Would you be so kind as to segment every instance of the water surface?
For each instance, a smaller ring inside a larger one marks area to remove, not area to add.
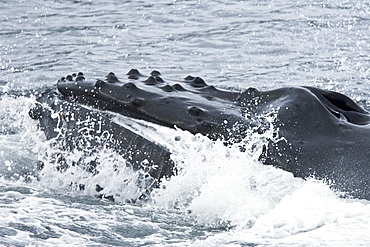
[[[343,199],[324,182],[313,179],[305,181],[294,177],[289,173],[259,164],[251,153],[243,154],[200,136],[195,137],[186,132],[153,126],[157,129],[155,133],[137,123],[122,118],[123,124],[134,125],[172,149],[183,173],[164,183],[166,188],[155,191],[152,200],[147,202],[127,203],[127,199],[135,194],[134,174],[125,168],[123,159],[106,149],[99,154],[102,164],[100,176],[93,177],[76,169],[74,175],[47,170],[36,179],[34,170],[41,156],[46,152],[51,152],[43,134],[37,128],[37,123],[28,117],[28,111],[35,102],[35,93],[55,86],[58,79],[70,73],[82,71],[90,78],[103,78],[110,70],[123,79],[130,68],[136,68],[147,75],[155,68],[168,78],[179,79],[190,75],[202,77],[207,83],[226,89],[241,90],[252,86],[262,90],[286,86],[309,85],[341,92],[353,98],[366,109],[370,110],[369,82],[370,78],[370,5],[368,1],[339,0],[317,1],[210,1],[76,1],[10,1],[2,0],[0,12],[0,176],[0,243],[5,246],[266,246],[368,246],[370,242],[370,205],[367,200]],[[99,179],[118,199],[115,203],[97,198],[93,186]],[[87,190],[79,191],[70,185],[78,180],[87,182]],[[263,140],[251,136],[251,141],[261,145]],[[173,142],[174,136],[181,136],[181,142]],[[120,174],[116,173],[112,167],[120,167]]]

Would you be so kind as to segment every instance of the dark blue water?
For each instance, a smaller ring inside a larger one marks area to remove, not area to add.
[[[111,71],[121,78],[133,67],[147,74],[154,69],[159,70],[165,77],[176,79],[189,75],[200,76],[207,82],[222,88],[245,89],[251,86],[264,89],[295,85],[309,85],[341,92],[353,98],[366,108],[370,110],[370,3],[364,0],[360,1],[267,1],[49,1],[31,0],[27,1],[0,1],[0,177],[0,245],[12,246],[231,246],[368,246],[370,242],[370,206],[368,201],[343,200],[324,183],[316,180],[303,181],[286,172],[259,164],[250,153],[247,157],[232,149],[226,150],[222,144],[211,142],[203,137],[155,126],[156,131],[126,119],[121,119],[122,123],[141,129],[146,135],[172,148],[176,161],[183,166],[185,173],[166,182],[166,190],[155,191],[152,201],[138,204],[127,204],[125,199],[133,196],[135,188],[135,174],[125,169],[122,158],[106,150],[100,154],[102,169],[97,178],[76,170],[73,175],[47,170],[36,180],[34,172],[37,162],[46,152],[53,152],[34,121],[28,117],[28,111],[35,102],[34,93],[54,86],[59,78],[73,72],[83,71],[88,77],[101,78]],[[108,189],[122,199],[114,203],[96,198],[92,186],[98,180],[103,181]],[[86,191],[76,191],[70,184],[82,179],[87,185]],[[257,191],[250,190],[250,180],[261,185]],[[183,141],[179,143],[171,143],[172,136],[181,136]],[[121,167],[120,174],[113,172],[112,166]],[[255,138],[250,136],[254,142],[264,142]]]

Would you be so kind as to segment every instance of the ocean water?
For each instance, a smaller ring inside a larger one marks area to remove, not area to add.
[[[289,173],[269,166],[265,166],[256,161],[262,144],[275,132],[272,127],[263,135],[250,134],[247,138],[247,152],[241,154],[236,147],[224,147],[222,143],[209,141],[206,137],[117,116],[116,121],[167,147],[171,152],[180,172],[153,192],[150,201],[132,201],[137,195],[137,174],[126,167],[124,159],[110,150],[100,150],[97,155],[100,162],[99,174],[94,176],[76,168],[63,173],[55,170],[51,159],[41,172],[36,172],[38,161],[57,153],[41,131],[37,130],[37,122],[29,118],[28,111],[34,104],[37,93],[55,86],[58,79],[70,73],[82,71],[90,78],[102,78],[111,71],[121,78],[133,67],[147,74],[156,68],[167,78],[178,79],[189,75],[200,76],[208,83],[224,89],[242,90],[251,86],[263,90],[285,86],[308,85],[337,91],[347,95],[370,111],[370,4],[368,0],[286,1],[281,0],[247,1],[213,1],[209,0],[187,1],[44,1],[38,0],[16,1],[1,0],[0,21],[0,245],[5,246],[370,246],[370,201],[354,199],[344,199],[325,182],[312,178],[306,180],[295,178]],[[106,193],[115,196],[116,202],[97,198],[94,186],[99,181]],[[69,155],[69,160],[88,159],[82,152]],[[76,184],[82,181],[86,186],[85,191],[78,190]]]

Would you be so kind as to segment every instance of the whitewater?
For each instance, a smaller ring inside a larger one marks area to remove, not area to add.
[[[162,182],[147,200],[136,200],[140,194],[140,174],[127,167],[124,159],[112,150],[101,148],[92,153],[80,152],[64,153],[71,164],[81,161],[99,160],[98,173],[94,175],[76,166],[62,172],[55,168],[61,151],[52,140],[48,140],[28,114],[39,94],[46,89],[53,88],[60,77],[82,70],[89,78],[100,78],[112,71],[121,78],[133,67],[147,74],[156,69],[167,77],[177,80],[189,75],[200,76],[208,83],[221,89],[242,90],[252,87],[264,90],[287,86],[312,86],[338,91],[352,98],[370,112],[370,3],[364,0],[290,1],[274,0],[258,1],[124,1],[5,1],[1,1],[0,57],[0,245],[5,246],[370,246],[370,201],[344,197],[342,192],[330,189],[331,181],[295,178],[291,173],[259,163],[258,158],[267,139],[276,138],[273,123],[274,115],[260,116],[269,124],[267,132],[260,134],[251,132],[243,141],[246,152],[241,152],[237,145],[227,147],[220,141],[212,141],[204,136],[112,114],[115,122],[167,148],[178,168],[178,175]],[[95,189],[97,182],[104,188],[103,192],[114,197],[115,201],[101,198]],[[84,191],[78,187],[84,183]]]

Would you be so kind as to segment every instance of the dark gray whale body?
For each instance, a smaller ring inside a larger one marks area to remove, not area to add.
[[[149,77],[145,77],[136,70],[131,70],[128,74],[128,79],[121,81],[111,72],[105,80],[90,81],[85,79],[82,73],[61,78],[57,85],[57,89],[44,92],[38,99],[39,104],[29,112],[31,117],[39,120],[40,127],[46,134],[48,139],[61,137],[57,129],[64,129],[64,139],[69,149],[77,148],[80,142],[85,142],[88,135],[90,145],[107,145],[115,149],[132,163],[135,169],[147,170],[154,182],[150,182],[153,187],[164,177],[169,177],[177,173],[169,152],[165,148],[115,123],[106,112],[115,112],[131,118],[140,119],[170,127],[175,127],[195,133],[200,133],[214,140],[221,139],[228,143],[240,142],[249,130],[264,133],[264,124],[254,120],[259,116],[275,111],[278,116],[274,122],[278,135],[284,139],[277,141],[270,141],[260,158],[263,163],[281,168],[292,173],[296,176],[305,178],[310,176],[331,181],[335,188],[357,198],[370,199],[370,156],[368,152],[370,147],[370,114],[345,95],[334,92],[311,87],[291,87],[262,92],[252,87],[243,92],[223,91],[207,85],[201,78],[189,76],[181,81],[163,81],[158,71],[153,71]]]

